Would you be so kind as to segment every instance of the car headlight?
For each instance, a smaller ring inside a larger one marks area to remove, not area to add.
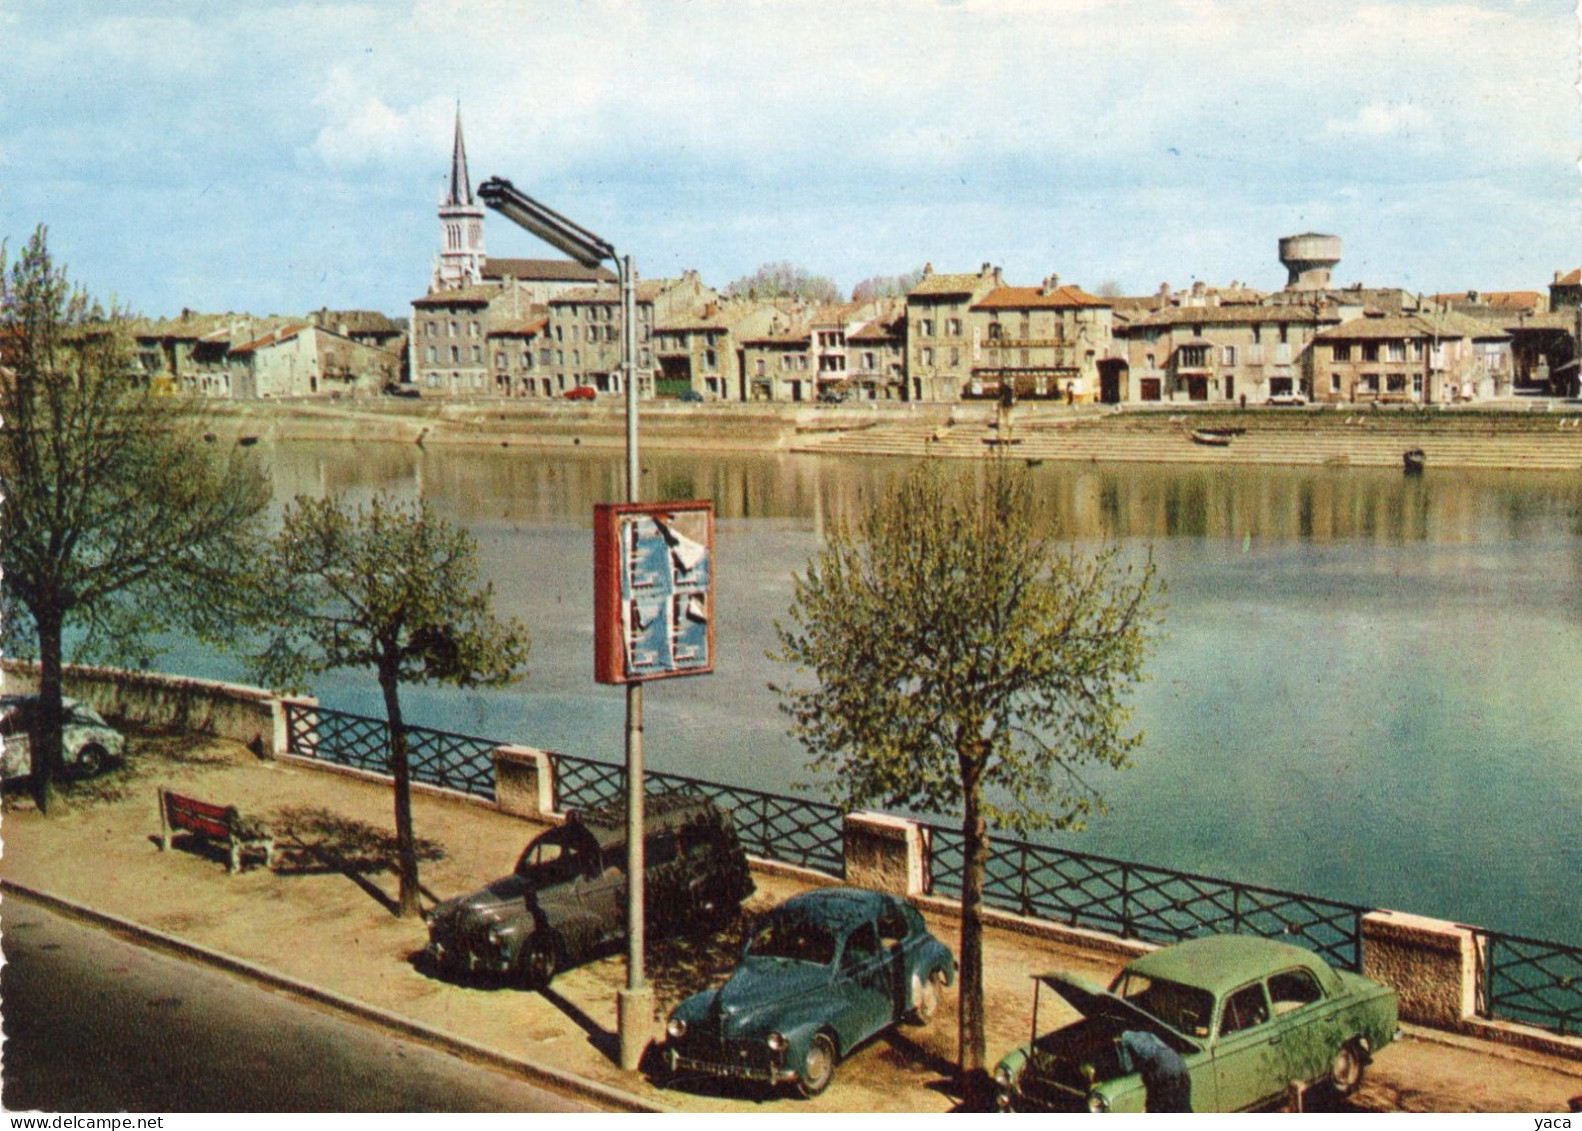
[[[787,1041],[783,1034],[776,1031],[772,1031],[767,1035],[766,1042],[771,1051],[778,1052],[784,1051],[787,1046]]]
[[[491,945],[497,948],[503,944],[504,936],[499,924],[489,926],[487,937]]]
[[[687,1021],[678,1017],[672,1017],[668,1022],[666,1028],[667,1033],[670,1038],[678,1040],[684,1037],[688,1028]]]
[[[1107,1099],[1102,1093],[1095,1091],[1089,1093],[1087,1106],[1090,1112],[1099,1113],[1109,1112],[1110,1107]]]

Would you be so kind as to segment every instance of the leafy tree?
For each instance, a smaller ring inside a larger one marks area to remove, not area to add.
[[[960,815],[965,847],[962,880],[960,1068],[969,1098],[980,1098],[983,1080],[982,886],[989,846],[988,825],[1021,833],[1040,828],[1080,829],[1089,814],[1103,811],[1103,797],[1082,774],[1088,766],[1126,767],[1143,737],[1129,731],[1128,691],[1140,678],[1160,617],[1155,564],[1123,565],[1114,547],[1090,557],[1058,550],[1049,534],[1038,531],[1030,485],[1012,467],[996,462],[984,483],[945,480],[936,465],[924,465],[888,489],[851,529],[839,524],[795,584],[789,624],[777,623],[779,659],[814,677],[811,688],[776,687],[795,734],[812,756],[809,769],[828,772],[848,807],[884,806]]]
[[[1118,282],[1112,279],[1106,279],[1099,284],[1093,293],[1098,297],[1107,298],[1115,298],[1122,297],[1124,293]]]
[[[261,520],[270,495],[260,470],[240,450],[203,443],[201,418],[184,399],[155,395],[136,370],[125,317],[102,310],[52,262],[41,226],[9,269],[0,246],[0,491],[0,567],[4,570],[6,644],[40,661],[41,724],[33,752],[33,786],[40,808],[48,812],[62,768],[61,748],[63,641],[74,636],[74,658],[133,664],[151,660],[156,633],[182,628],[208,638],[218,637],[235,584],[263,539]]]
[[[492,612],[492,584],[479,584],[475,540],[434,514],[425,501],[403,504],[383,495],[356,509],[338,499],[296,498],[286,509],[265,566],[257,576],[257,601],[248,621],[266,634],[252,665],[261,680],[275,686],[301,687],[308,676],[343,667],[372,668],[383,695],[389,732],[389,763],[394,781],[396,834],[400,881],[398,916],[416,915],[419,909],[418,861],[411,814],[409,758],[399,693],[400,684],[436,680],[464,688],[504,685],[521,678],[531,644],[526,629],[515,620],[501,621]]]
[[[850,298],[855,302],[866,302],[882,298],[903,297],[909,293],[923,277],[922,268],[905,273],[891,276],[879,275],[862,280],[854,286]]]
[[[727,297],[736,298],[777,299],[784,298],[819,303],[831,303],[840,301],[840,289],[828,278],[812,274],[806,269],[785,260],[762,265],[754,272],[730,283],[723,292]]]

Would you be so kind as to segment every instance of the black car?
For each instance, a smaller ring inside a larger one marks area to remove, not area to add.
[[[485,972],[514,978],[533,989],[549,985],[555,974],[606,944],[626,937],[626,843],[624,807],[571,815],[564,825],[541,834],[526,847],[514,872],[472,893],[442,902],[426,916],[430,938],[424,956],[442,970]],[[743,850],[727,811],[696,795],[675,793],[650,796],[645,805],[645,912],[648,929],[659,934],[675,932],[735,910],[754,889]]]

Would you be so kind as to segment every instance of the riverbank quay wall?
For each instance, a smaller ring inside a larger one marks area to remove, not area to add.
[[[1017,406],[1003,426],[997,408],[985,402],[941,404],[743,405],[643,401],[640,413],[640,443],[644,450],[705,452],[759,451],[961,459],[1011,458],[1032,462],[1130,462],[1235,465],[1402,468],[1406,451],[1421,450],[1428,469],[1582,470],[1582,402],[1515,400],[1493,407],[1428,409],[1191,407]],[[551,451],[569,448],[617,452],[625,449],[624,403],[618,397],[590,403],[383,399],[338,402],[311,400],[213,404],[204,418],[216,442],[293,441],[417,444],[426,447],[499,447]],[[1206,444],[1204,434],[1218,434],[1225,442]]]
[[[1389,910],[1354,907],[1328,900],[996,838],[991,870],[1020,893],[1009,900],[990,886],[986,915],[992,924],[1086,953],[1125,958],[1178,938],[1230,929],[1298,941],[1397,990],[1403,1022],[1582,1061],[1582,949]],[[653,788],[697,788],[732,808],[756,868],[817,884],[845,882],[894,892],[950,919],[961,915],[953,893],[960,861],[950,828],[891,814],[842,812],[829,804],[652,772]],[[322,709],[313,698],[277,696],[264,689],[150,673],[73,666],[66,671],[66,690],[117,721],[193,730],[241,740],[257,755],[317,770],[389,781],[380,754],[384,734],[377,720]],[[620,795],[622,766],[533,748],[414,728],[417,789],[535,821],[562,821],[567,811]],[[37,667],[9,659],[0,664],[6,693],[34,690]],[[446,769],[424,753],[426,740],[472,764],[487,750],[487,764]],[[1120,922],[1120,931],[1096,929],[1092,923]],[[1042,856],[1041,867],[1030,866],[1029,855]]]

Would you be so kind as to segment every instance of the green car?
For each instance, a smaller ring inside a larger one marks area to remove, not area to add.
[[[831,1082],[838,1062],[863,1042],[905,1018],[924,1026],[937,1014],[943,989],[954,981],[956,966],[951,951],[930,934],[917,910],[900,897],[864,889],[833,887],[803,893],[774,908],[755,925],[738,966],[722,987],[685,998],[670,1015],[662,1056],[671,1077],[694,1074],[794,1085],[807,1098],[821,1093]]]
[[[1355,1091],[1371,1058],[1398,1034],[1395,991],[1355,973],[1335,970],[1306,949],[1257,937],[1222,935],[1183,942],[1135,959],[1118,974],[1107,991],[1066,973],[1036,975],[1032,1042],[1002,1058],[995,1071],[999,1106],[1007,1110],[1142,1112],[1146,1110],[1234,1111],[1267,1106],[1286,1097],[1291,1083],[1327,1083],[1342,1097]],[[1039,1035],[1039,993],[1052,989],[1081,1015],[1080,1019]]]

